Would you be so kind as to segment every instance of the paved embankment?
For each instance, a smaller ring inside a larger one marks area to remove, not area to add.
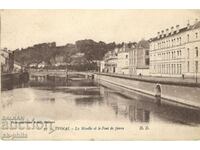
[[[124,88],[142,93],[150,95],[155,96],[155,86],[159,84],[161,88],[161,95],[162,99],[183,104],[194,107],[200,108],[200,90],[199,86],[196,86],[192,83],[182,83],[174,82],[176,83],[164,81],[144,80],[136,79],[133,78],[107,74],[96,74],[96,78],[100,80],[101,82],[105,82]]]
[[[116,74],[106,73],[99,73],[102,75],[115,77],[127,79],[131,79],[141,81],[149,82],[153,83],[170,84],[176,85],[185,86],[200,87],[200,79],[190,78],[183,78],[185,79],[178,77],[163,77],[147,76],[142,76],[130,75],[132,76],[128,75]]]

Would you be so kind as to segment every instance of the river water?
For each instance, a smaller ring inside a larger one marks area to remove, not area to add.
[[[112,121],[121,122],[129,124],[133,124],[137,122],[146,123],[163,123],[170,126],[173,124],[176,125],[195,126],[199,126],[200,122],[200,111],[195,109],[184,106],[162,102],[160,105],[156,104],[154,100],[156,98],[134,93],[130,96],[123,91],[110,88],[105,86],[99,85],[92,81],[76,81],[77,84],[72,85],[68,86],[56,86],[52,87],[48,86],[36,86],[32,87],[20,88],[15,89],[6,91],[2,91],[1,95],[2,109],[2,115],[9,116],[20,116],[41,118],[59,120],[83,120],[92,121],[96,120],[101,121]]]

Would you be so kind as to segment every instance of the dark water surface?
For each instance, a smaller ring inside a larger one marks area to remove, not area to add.
[[[180,124],[190,126],[199,126],[200,122],[200,110],[194,109],[179,105],[162,102],[160,105],[155,103],[155,98],[143,95],[137,93],[133,93],[130,95],[124,91],[120,90],[114,90],[108,87],[101,86],[92,81],[74,81],[75,83],[68,86],[56,86],[52,87],[48,86],[37,86],[24,88],[20,88],[7,91],[2,91],[2,115],[16,115],[29,117],[46,118],[58,120],[84,120],[121,121],[129,123],[139,122],[148,123],[158,123],[162,122],[162,123],[170,125],[175,124]]]

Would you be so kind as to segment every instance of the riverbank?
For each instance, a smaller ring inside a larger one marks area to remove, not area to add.
[[[120,78],[128,79],[132,80],[148,82],[152,83],[169,84],[184,86],[197,87],[199,87],[200,89],[200,79],[199,79],[197,79],[197,83],[195,78],[183,78],[185,79],[178,77],[180,78],[176,77],[163,77],[147,76],[140,76],[132,75],[118,74],[104,73],[100,73],[100,75],[110,76]],[[199,80],[199,84],[198,81],[198,80]]]
[[[158,81],[147,79],[149,80],[141,79],[133,79],[135,78],[120,75],[100,74],[96,74],[95,79],[99,81],[101,85],[102,84],[108,84],[118,86],[118,88],[121,88],[138,92],[149,95],[154,96],[156,95],[156,88],[159,84],[160,88],[160,96],[162,100],[164,100],[181,104],[200,109],[200,98],[199,100],[200,94],[200,88],[192,83],[184,83],[186,82],[180,83],[178,82]]]
[[[21,87],[28,83],[29,79],[29,73],[27,72],[19,72],[15,73],[2,73],[1,76],[1,91],[4,90],[10,90],[16,87]]]

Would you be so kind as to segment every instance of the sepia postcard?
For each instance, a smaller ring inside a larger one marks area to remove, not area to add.
[[[160,10],[146,9],[142,10],[126,9],[99,9],[34,10],[6,9],[0,11],[1,88],[0,111],[0,134],[1,140],[200,140],[200,10]]]

